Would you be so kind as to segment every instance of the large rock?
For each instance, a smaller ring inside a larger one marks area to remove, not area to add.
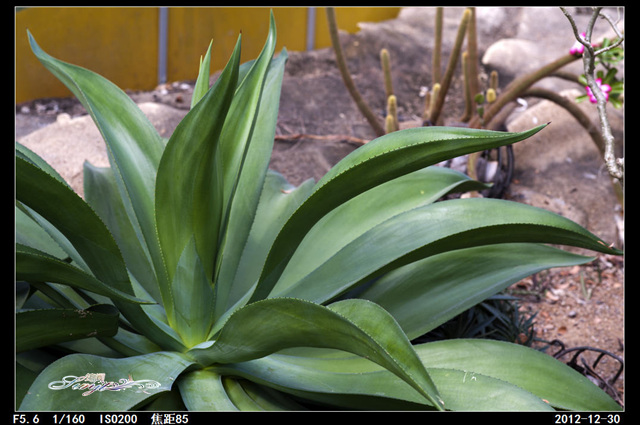
[[[575,42],[575,38],[570,22],[558,7],[521,7],[511,12],[511,17],[515,20],[511,24],[513,28],[512,35],[498,39],[487,48],[482,57],[482,62],[488,71],[495,70],[499,72],[501,88],[515,78],[533,71],[567,54]],[[581,30],[585,30],[592,12],[578,8],[567,8],[576,22],[576,26]],[[615,34],[606,22],[601,19],[594,29],[592,40],[599,40],[605,37],[613,38]],[[560,91],[571,87],[571,83],[555,78],[547,78],[538,83],[539,86]],[[584,73],[581,59],[563,67],[563,71],[579,74]],[[614,18],[618,15],[616,10],[610,9],[604,11]]]
[[[83,165],[86,160],[95,166],[109,166],[105,142],[90,116],[86,115],[73,118],[68,114],[64,113],[58,115],[55,122],[38,130],[34,131],[19,139],[19,142],[39,155],[55,168],[58,172],[74,189],[78,194],[83,195],[83,181],[82,176]],[[186,112],[161,104],[151,102],[139,104],[140,108],[145,114],[161,136],[169,137]]]

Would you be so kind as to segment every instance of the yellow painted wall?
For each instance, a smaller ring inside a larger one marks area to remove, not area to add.
[[[124,89],[148,89],[154,87],[157,80],[157,35],[158,10],[154,8],[30,8],[16,12],[16,103],[40,97],[69,97],[71,92],[40,64],[31,51],[27,36],[28,28],[42,49],[54,57],[92,70],[102,75]]]
[[[270,9],[266,8],[170,8],[169,21],[167,81],[174,81],[194,79],[197,75],[200,56],[205,53],[209,44],[213,39],[211,70],[222,69],[227,62],[237,41],[239,33],[242,32],[242,48],[241,62],[255,59],[262,49],[268,32]],[[274,13],[277,31],[276,53],[285,47],[289,50],[305,50],[305,42],[307,13],[305,8],[275,8]]]
[[[336,7],[336,19],[339,29],[353,33],[359,31],[358,23],[363,22],[378,22],[395,18],[400,11],[400,7]],[[326,11],[324,7],[318,7],[316,15],[317,16],[316,25],[316,48],[321,48],[331,46],[331,42],[327,24]]]
[[[159,9],[155,7],[108,8],[94,7],[35,7],[17,10],[15,15],[16,41],[15,64],[16,68],[15,103],[46,97],[68,97],[71,93],[37,61],[30,49],[26,33],[27,28],[42,48],[54,57],[95,71],[125,90],[151,90],[158,84]],[[238,35],[242,30],[242,61],[253,59],[258,55],[265,41],[269,23],[269,8],[197,7],[168,7],[167,81],[194,80],[197,74],[199,60],[213,38],[212,59],[212,71],[220,69],[225,65],[237,40]],[[307,7],[278,7],[273,9],[278,33],[277,52],[284,47],[291,51],[302,51],[306,49]],[[391,19],[397,16],[399,8],[346,7],[336,9],[338,24],[341,29],[351,32],[358,31],[357,22],[371,22]],[[315,35],[315,48],[330,47],[325,8],[317,7],[316,12]]]

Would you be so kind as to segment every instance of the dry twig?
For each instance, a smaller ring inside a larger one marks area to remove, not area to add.
[[[624,38],[618,29],[615,22],[612,19],[602,12],[602,7],[593,7],[593,12],[586,29],[584,38],[580,36],[579,31],[573,18],[566,8],[561,7],[562,11],[569,21],[573,30],[576,39],[585,47],[583,55],[583,60],[585,76],[589,87],[597,100],[597,108],[605,144],[604,160],[611,176],[618,179],[622,186],[624,177],[624,158],[615,158],[615,152],[614,150],[615,142],[608,119],[606,109],[606,99],[604,94],[595,80],[595,60],[596,56],[616,47],[622,44]],[[597,17],[600,17],[608,22],[618,37],[618,40],[605,48],[596,51],[591,42],[592,33]]]

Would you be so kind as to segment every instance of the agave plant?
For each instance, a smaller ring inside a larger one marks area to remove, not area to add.
[[[269,167],[287,50],[274,55],[276,34],[273,16],[263,52],[253,61],[240,65],[240,39],[220,77],[209,87],[210,46],[201,62],[191,109],[168,140],[162,139],[128,95],[97,74],[51,57],[28,35],[35,56],[74,93],[92,116],[107,145],[110,167],[84,166],[84,200],[42,158],[16,143],[16,355],[18,406],[24,410],[85,410],[171,409],[208,410],[299,409],[400,409],[453,410],[620,409],[619,405],[586,378],[550,356],[519,345],[487,340],[446,340],[414,345],[411,341],[526,276],[546,268],[580,264],[592,260],[545,244],[571,245],[611,254],[621,253],[571,221],[541,209],[496,199],[457,199],[438,201],[446,195],[485,187],[462,174],[432,165],[452,157],[522,141],[544,127],[518,133],[437,127],[392,132],[366,144],[343,159],[317,183],[310,180],[295,188]]]

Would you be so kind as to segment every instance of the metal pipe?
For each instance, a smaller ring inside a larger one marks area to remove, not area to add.
[[[158,85],[166,83],[167,79],[167,60],[168,20],[168,7],[159,7],[159,22],[158,45],[158,72],[157,77],[158,81]]]
[[[306,50],[309,51],[315,49],[315,39],[316,17],[316,7],[307,7],[307,16],[306,39]]]

